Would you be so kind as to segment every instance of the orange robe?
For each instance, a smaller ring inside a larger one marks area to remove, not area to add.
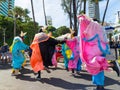
[[[42,33],[37,33],[39,34],[36,34],[32,43],[30,46],[31,50],[32,48],[32,53],[30,61],[31,67],[32,67],[34,72],[37,72],[44,69],[43,60],[42,59],[41,52],[39,47],[39,43],[45,41],[49,39],[48,35],[47,37],[46,34]]]

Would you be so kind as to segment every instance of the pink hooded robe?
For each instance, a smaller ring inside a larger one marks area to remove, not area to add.
[[[87,70],[90,74],[95,75],[104,70],[107,70],[109,65],[105,57],[104,56],[109,53],[109,49],[108,44],[107,42],[105,33],[101,25],[96,22],[93,21],[87,18],[86,16],[82,15],[78,17],[80,24],[80,53],[81,51],[80,55],[83,63],[85,63],[86,67]]]
[[[77,64],[80,57],[79,54],[79,42],[77,37],[74,37],[74,38],[66,40],[66,43],[68,46],[72,51],[74,55],[74,59],[73,60],[69,60],[68,67],[71,69],[76,69],[77,68]]]

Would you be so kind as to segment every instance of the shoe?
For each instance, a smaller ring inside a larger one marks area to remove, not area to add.
[[[36,77],[37,80],[41,80],[41,77],[39,76]]]
[[[120,67],[117,61],[112,61],[114,62],[109,62],[112,64],[113,64],[112,70],[113,69],[115,72],[116,70],[117,75],[120,76]]]
[[[105,90],[104,87],[105,86],[99,85],[98,84],[96,90]]]
[[[11,76],[15,76],[15,70],[13,70],[11,74]]]
[[[11,75],[13,76],[17,76],[19,74],[19,70],[15,70],[17,69],[13,70]]]
[[[76,71],[76,74],[80,75],[80,71]]]
[[[74,69],[72,69],[72,73],[74,73]]]
[[[43,68],[48,72],[46,73],[51,73],[51,72],[47,67]]]
[[[68,67],[67,69],[66,67],[66,71],[69,71]]]

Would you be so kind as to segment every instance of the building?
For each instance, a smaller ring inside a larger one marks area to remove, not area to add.
[[[8,12],[9,10],[14,8],[14,1],[16,0],[6,0],[6,2],[1,2],[0,5],[0,14],[6,16],[8,16]]]
[[[88,4],[89,16],[90,18],[94,18],[100,21],[99,8],[99,2],[97,3],[93,2],[90,0],[88,0]]]
[[[52,17],[51,16],[47,16],[47,25],[52,25]]]

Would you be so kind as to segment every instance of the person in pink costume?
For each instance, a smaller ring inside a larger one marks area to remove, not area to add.
[[[80,54],[82,62],[83,63],[86,65],[86,69],[92,76],[93,84],[96,84],[97,88],[97,90],[104,90],[104,70],[108,70],[109,65],[110,66],[107,61],[105,57],[107,53],[108,55],[109,53],[109,47],[106,36],[105,32],[100,24],[96,22],[84,15],[82,15],[78,16],[78,17],[80,24]]]
[[[79,52],[79,38],[77,36],[70,39],[67,39],[66,42],[67,46],[72,50],[73,56],[71,57],[73,57],[70,61],[69,59],[68,68],[72,70],[72,72],[73,74],[75,69],[78,73],[81,69],[81,65],[82,63],[80,59]]]

